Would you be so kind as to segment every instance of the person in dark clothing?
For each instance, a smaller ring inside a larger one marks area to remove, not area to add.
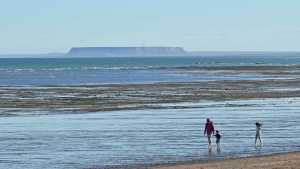
[[[217,151],[220,151],[220,141],[222,136],[219,131],[220,130],[216,130],[216,134],[215,135],[216,139]]]
[[[211,136],[214,135],[214,131],[215,133],[213,122],[209,120],[211,119],[207,118],[206,121],[204,132],[204,136],[207,135],[209,146],[211,145]]]
[[[255,141],[255,145],[257,145],[257,140],[259,140],[260,144],[261,145],[262,145],[261,134],[262,127],[262,123],[261,122],[257,122],[255,123],[256,127],[256,132]]]

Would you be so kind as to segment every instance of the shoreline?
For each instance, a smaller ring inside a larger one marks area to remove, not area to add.
[[[300,152],[295,152],[277,153],[271,154],[254,156],[242,157],[223,159],[217,160],[219,159],[213,160],[196,160],[188,161],[176,162],[172,164],[155,164],[151,166],[147,166],[133,167],[133,169],[141,168],[146,169],[231,169],[235,168],[248,169],[284,169],[288,168],[292,169],[296,169],[300,168]]]

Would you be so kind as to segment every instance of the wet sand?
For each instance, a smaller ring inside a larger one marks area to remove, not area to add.
[[[148,168],[155,169],[299,169],[300,167],[300,153],[298,152],[296,153],[292,153],[282,154],[272,155],[257,157],[252,157],[233,159],[215,161],[199,162],[195,161],[188,163],[173,165],[169,165],[150,167]]]
[[[160,109],[165,108],[179,108],[177,107],[163,106],[162,103],[198,102],[205,100],[211,100],[215,101],[244,99],[267,98],[300,97],[300,66],[243,66],[223,67],[196,67],[184,68],[183,70],[177,69],[181,71],[211,71],[226,74],[243,74],[243,73],[256,75],[256,74],[272,76],[274,79],[254,80],[230,80],[210,81],[171,83],[137,84],[90,85],[70,86],[51,86],[29,87],[18,87],[4,86],[0,87],[0,115],[4,116],[11,115],[17,112],[32,112],[36,111],[55,112],[92,112],[105,111],[156,108]]]

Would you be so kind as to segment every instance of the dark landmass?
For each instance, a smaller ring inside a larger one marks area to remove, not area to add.
[[[130,57],[139,56],[137,57],[149,56],[153,57],[154,56],[197,56],[214,57],[223,56],[228,57],[228,56],[232,57],[236,56],[251,57],[267,57],[265,56],[274,57],[279,57],[277,56],[284,57],[286,56],[291,57],[300,57],[300,52],[294,51],[236,51],[187,51],[183,49],[185,48],[179,47],[73,47],[67,54],[67,56],[86,57],[119,57],[126,56]]]
[[[183,48],[179,47],[76,47],[78,48],[73,48],[69,51],[67,55],[69,56],[90,57],[110,57],[131,56],[183,56],[188,54]]]
[[[58,53],[24,54],[0,54],[0,58],[61,58],[84,57],[149,57],[162,56],[162,57],[166,56],[170,57],[183,56],[188,56],[211,57],[300,57],[300,51],[187,51],[181,47],[163,47],[157,46],[159,47],[74,47],[70,49],[68,53]]]

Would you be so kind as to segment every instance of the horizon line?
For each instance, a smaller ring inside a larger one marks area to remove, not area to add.
[[[182,48],[188,53],[193,53],[197,52],[202,53],[222,53],[300,53],[300,50],[185,50],[185,48],[184,47],[180,47],[178,48]],[[72,47],[66,52],[52,52],[34,53],[0,53],[0,56],[4,56],[19,55],[62,55],[66,54],[73,48],[98,48],[96,47]],[[170,46],[150,46],[153,47],[172,47]],[[139,46],[142,47],[144,46]],[[136,47],[138,47],[137,45]],[[99,48],[101,48],[100,46]],[[114,48],[113,46],[112,48]]]

